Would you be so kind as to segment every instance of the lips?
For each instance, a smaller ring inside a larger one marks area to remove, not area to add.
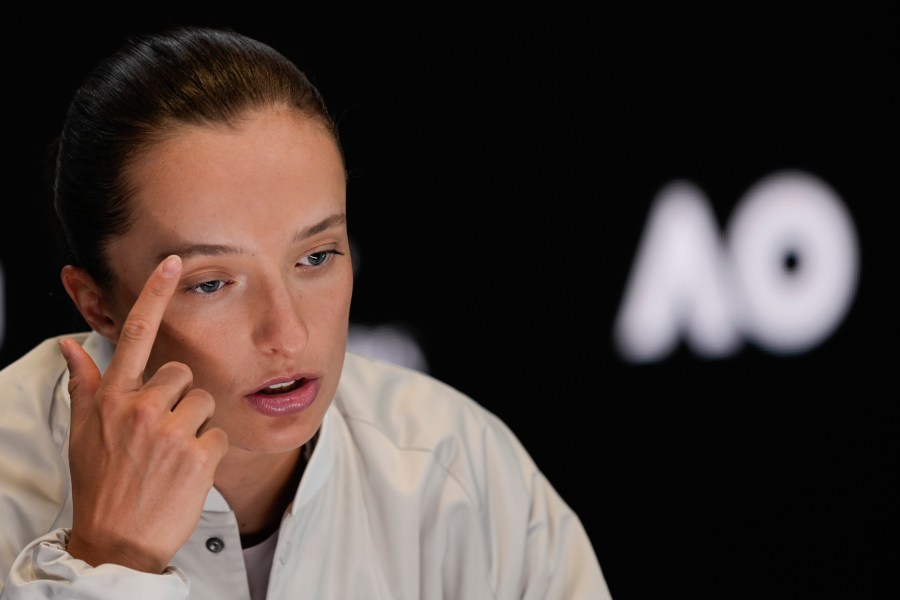
[[[272,381],[257,391],[244,396],[245,401],[250,408],[264,416],[275,417],[282,417],[295,415],[301,413],[311,406],[317,397],[322,381],[316,377],[300,377],[281,378]]]

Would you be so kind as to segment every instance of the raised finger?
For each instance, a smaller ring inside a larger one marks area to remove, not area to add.
[[[162,261],[151,274],[145,283],[141,292],[131,309],[121,329],[114,354],[106,373],[107,384],[126,390],[133,390],[141,387],[143,374],[166,307],[175,290],[181,271],[181,259],[176,255],[171,255]]]

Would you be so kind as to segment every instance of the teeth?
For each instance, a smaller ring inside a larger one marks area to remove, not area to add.
[[[275,384],[266,388],[260,391],[263,393],[274,394],[284,393],[291,390],[297,388],[301,384],[301,380],[296,380],[283,383]]]

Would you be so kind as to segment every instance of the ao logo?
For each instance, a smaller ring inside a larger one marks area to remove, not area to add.
[[[631,362],[661,361],[683,340],[692,351],[704,358],[725,358],[735,353],[746,340],[774,354],[798,354],[821,344],[839,325],[848,312],[856,290],[860,270],[858,242],[853,222],[840,197],[823,180],[802,171],[781,171],[759,180],[738,202],[721,237],[710,205],[700,189],[688,181],[676,181],[665,186],[654,200],[614,325],[613,338],[622,358]]]

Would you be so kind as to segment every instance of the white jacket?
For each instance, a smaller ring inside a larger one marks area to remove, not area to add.
[[[549,483],[509,429],[498,418],[461,393],[423,373],[348,353],[338,392],[325,417],[316,446],[294,498],[280,525],[268,587],[267,600],[309,599],[561,599],[610,599],[597,557],[581,522]],[[42,343],[0,373],[0,600],[59,598],[148,600],[179,599],[249,599],[248,579],[235,518],[221,494],[212,488],[195,532],[164,574],[147,574],[109,563],[93,567],[67,554],[65,546],[72,517],[67,452],[69,420],[68,373],[55,338]],[[75,335],[103,370],[110,359],[113,347],[96,333]]]

